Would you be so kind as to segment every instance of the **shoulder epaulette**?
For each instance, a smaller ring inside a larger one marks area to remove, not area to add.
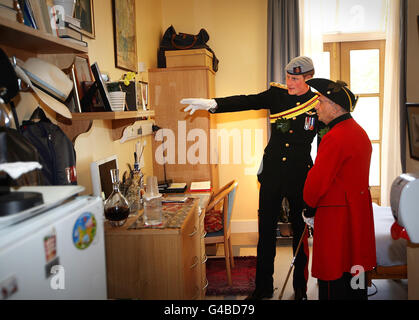
[[[288,89],[286,85],[276,82],[272,82],[271,81],[270,86],[276,87],[287,90]]]

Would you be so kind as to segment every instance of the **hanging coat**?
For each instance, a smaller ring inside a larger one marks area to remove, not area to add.
[[[361,266],[365,271],[372,270],[376,265],[375,235],[371,197],[369,189],[369,172],[372,149],[371,143],[366,133],[353,119],[349,118],[333,126],[328,133],[323,136],[314,165],[309,172],[304,186],[304,200],[309,206],[317,208],[314,221],[312,276],[325,281],[335,280],[341,277],[344,272],[351,272],[352,266]]]

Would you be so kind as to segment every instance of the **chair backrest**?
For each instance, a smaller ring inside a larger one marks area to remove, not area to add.
[[[236,191],[238,184],[237,180],[233,180],[221,188],[213,197],[211,201],[207,206],[207,210],[211,210],[219,203],[223,200],[223,220],[224,232],[227,232],[230,226],[230,222],[232,213]]]
[[[227,225],[226,230],[227,228],[227,231],[230,226],[231,217],[232,213],[233,206],[236,193],[236,191],[238,183],[236,181],[231,190],[228,194],[227,197],[228,206],[227,211],[227,218],[224,225],[228,224]]]

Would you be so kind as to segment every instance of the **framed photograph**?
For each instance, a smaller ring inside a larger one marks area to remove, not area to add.
[[[95,37],[95,30],[94,15],[93,0],[76,0],[75,2],[74,15],[73,13],[74,18],[80,19],[81,28],[81,32],[88,37],[94,39]]]
[[[115,64],[117,68],[137,72],[137,60],[136,37],[135,0],[113,0],[114,31],[115,49]]]
[[[419,103],[406,103],[407,109],[408,132],[409,139],[410,151],[411,158],[419,160]]]
[[[74,60],[74,64],[73,62],[74,68],[75,78],[80,100],[83,98],[84,94],[83,86],[83,82],[90,82],[94,81],[94,77],[91,69],[90,64],[89,58],[87,54],[76,54]]]
[[[143,81],[138,81],[138,87],[137,91],[138,95],[137,102],[138,100],[139,108],[137,109],[149,110],[147,109],[148,105],[148,83]]]
[[[96,83],[97,87],[97,91],[100,93],[101,99],[103,103],[105,111],[112,111],[110,101],[110,97],[106,86],[103,80],[98,66],[96,62],[91,66],[92,70]]]

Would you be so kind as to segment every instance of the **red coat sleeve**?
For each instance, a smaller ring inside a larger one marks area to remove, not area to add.
[[[342,144],[338,142],[335,135],[327,134],[322,138],[314,165],[308,173],[303,192],[304,200],[310,207],[318,207],[319,201],[329,190],[342,164],[345,160],[345,153]]]

